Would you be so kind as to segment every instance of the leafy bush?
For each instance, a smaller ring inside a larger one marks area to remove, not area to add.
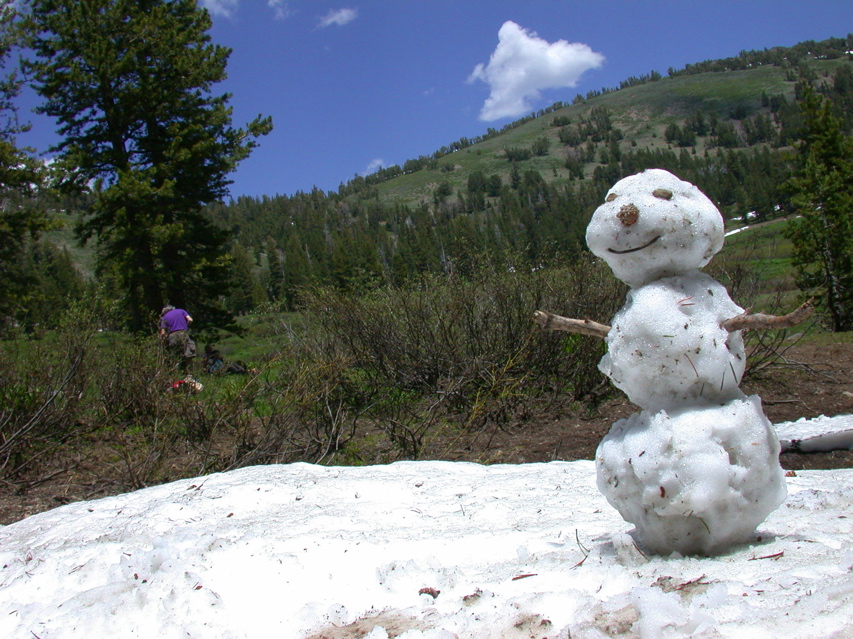
[[[506,423],[512,413],[547,394],[567,393],[574,399],[587,398],[605,380],[596,367],[604,349],[601,340],[540,331],[532,321],[532,312],[542,307],[563,314],[608,320],[622,302],[624,289],[607,270],[591,259],[581,259],[569,269],[494,269],[481,266],[470,279],[425,276],[418,285],[383,289],[361,298],[329,290],[318,291],[307,299],[307,309],[320,331],[320,349],[345,355],[360,375],[365,394],[373,403],[368,413],[407,456],[417,456],[427,435],[427,424],[438,424],[440,414],[457,414],[468,429]]]
[[[540,330],[531,319],[535,309],[608,323],[625,299],[626,289],[602,262],[583,256],[566,267],[542,269],[510,264],[474,264],[466,277],[428,275],[408,286],[388,287],[361,296],[329,290],[306,292],[303,313],[256,316],[242,347],[229,341],[226,357],[245,357],[253,362],[248,375],[203,375],[204,392],[193,394],[171,388],[177,377],[155,336],[98,331],[108,313],[97,300],[71,306],[61,314],[58,331],[0,342],[0,477],[22,489],[75,464],[89,466],[90,483],[127,489],[254,464],[285,463],[373,463],[440,455],[463,436],[490,442],[489,432],[534,420],[558,402],[596,403],[612,389],[597,367],[605,342],[594,337]],[[738,303],[747,307],[759,301],[766,312],[787,312],[790,302],[771,297],[749,253],[717,257],[710,272],[728,286]],[[786,345],[785,333],[747,332],[751,372],[778,360]]]
[[[0,473],[13,477],[25,471],[42,458],[54,452],[65,440],[74,435],[79,423],[78,419],[89,378],[93,372],[93,339],[97,325],[91,321],[92,313],[82,305],[74,305],[64,312],[57,333],[49,339],[38,337],[7,342],[0,351],[0,453]]]

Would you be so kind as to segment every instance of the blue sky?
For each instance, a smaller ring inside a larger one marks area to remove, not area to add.
[[[668,0],[342,0],[199,0],[213,14],[212,40],[232,49],[227,80],[216,87],[216,93],[231,92],[235,126],[241,126],[259,114],[273,116],[274,130],[232,176],[231,195],[271,196],[313,189],[333,190],[354,176],[430,153],[463,137],[474,137],[559,100],[567,101],[592,89],[617,86],[622,79],[700,61],[737,55],[740,50],[788,46],[804,40],[843,37],[853,30],[853,6],[849,0]],[[53,139],[54,122],[22,113],[34,123],[34,130],[20,141],[43,151]]]

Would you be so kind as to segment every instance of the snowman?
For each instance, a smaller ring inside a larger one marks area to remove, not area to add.
[[[696,187],[661,169],[651,169],[615,183],[587,226],[586,241],[592,253],[605,260],[616,276],[630,286],[624,306],[615,314],[611,327],[584,320],[573,320],[537,310],[534,319],[544,327],[598,335],[606,339],[607,351],[598,366],[642,411],[616,422],[596,450],[597,486],[625,520],[635,525],[637,541],[655,553],[714,554],[753,539],[756,527],[786,498],[785,475],[778,462],[780,444],[757,396],[747,397],[738,387],[746,365],[741,329],[748,327],[788,327],[802,320],[811,309],[806,305],[786,317],[750,315],[732,301],[724,286],[699,270],[723,247],[724,222],[716,206]]]

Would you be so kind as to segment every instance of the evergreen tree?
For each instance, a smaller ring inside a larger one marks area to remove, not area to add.
[[[269,273],[267,287],[267,294],[271,301],[277,301],[283,297],[284,291],[284,272],[282,266],[280,250],[272,240],[268,240],[265,244],[265,249]]]
[[[60,317],[58,309],[66,308],[70,301],[83,299],[88,287],[84,278],[75,265],[67,248],[60,248],[43,239],[32,243],[27,250],[24,264],[31,281],[24,311],[20,316],[24,319],[27,325],[38,325],[48,328],[55,327]]]
[[[266,292],[260,281],[254,259],[248,250],[237,242],[231,250],[231,263],[232,275],[235,285],[227,301],[229,309],[238,314],[244,314],[254,310],[268,300]]]
[[[677,123],[673,122],[666,127],[665,132],[665,139],[668,144],[673,144],[677,142],[680,138],[682,133],[681,129]]]
[[[469,209],[473,211],[481,211],[485,209],[485,197],[488,187],[488,182],[484,172],[478,169],[471,172],[468,177],[467,187],[468,197]]]
[[[802,160],[802,168],[788,183],[793,193],[792,201],[800,217],[789,224],[786,234],[794,244],[793,262],[798,271],[798,284],[805,292],[819,291],[835,331],[853,330],[853,142],[844,134],[841,121],[833,114],[831,102],[818,95],[809,87],[805,87],[800,104],[804,120],[803,137],[798,149]]]
[[[487,180],[487,187],[486,194],[491,197],[496,197],[500,196],[501,190],[503,185],[500,175],[496,174],[491,174]]]
[[[376,249],[369,235],[359,228],[352,228],[346,230],[335,237],[330,262],[330,273],[333,283],[342,291],[361,293],[376,287],[381,283],[383,275],[382,267],[377,255]]]
[[[19,123],[13,102],[19,91],[21,83],[9,61],[12,52],[19,42],[18,33],[15,27],[14,3],[9,0],[1,0],[0,5],[0,66],[7,74],[0,79],[0,317],[22,317],[34,282],[33,274],[26,266],[25,252],[31,239],[36,237],[47,225],[47,218],[42,209],[35,207],[31,195],[32,187],[41,181],[40,163],[16,146],[16,136],[28,127]]]
[[[284,299],[288,307],[292,309],[296,307],[300,290],[309,284],[311,280],[311,264],[306,251],[296,234],[292,233],[288,238],[284,251],[284,262],[283,266],[284,274],[283,288],[282,288]]]
[[[79,187],[94,181],[96,198],[91,213],[79,229],[83,239],[98,238],[100,268],[112,267],[121,279],[133,329],[143,329],[148,318],[166,302],[192,309],[193,316],[216,323],[228,321],[219,304],[229,273],[226,255],[227,234],[213,225],[201,208],[227,194],[228,175],[256,144],[255,139],[271,129],[270,119],[258,117],[243,130],[232,128],[228,94],[212,96],[211,86],[224,79],[229,49],[210,43],[210,15],[193,0],[32,0],[26,25],[35,58],[28,64],[36,90],[45,100],[38,110],[57,119],[62,140],[54,150]]]

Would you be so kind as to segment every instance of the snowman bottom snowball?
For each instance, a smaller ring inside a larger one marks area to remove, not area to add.
[[[596,458],[598,488],[625,520],[636,525],[638,541],[652,552],[713,555],[733,545],[751,541],[756,527],[785,500],[787,492],[783,472],[778,462],[779,444],[772,426],[762,411],[760,398],[753,396],[732,400],[724,404],[656,412],[644,411],[616,422],[598,447]]]

